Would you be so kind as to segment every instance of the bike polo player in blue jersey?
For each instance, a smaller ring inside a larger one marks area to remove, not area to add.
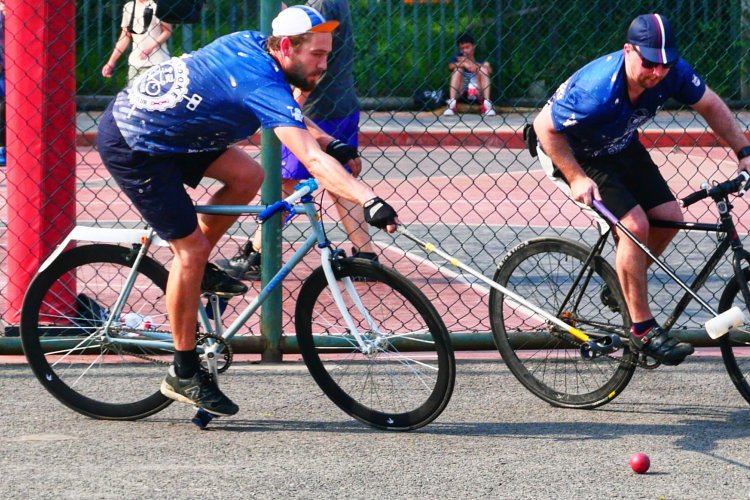
[[[540,163],[548,174],[578,203],[591,205],[593,199],[601,199],[613,214],[657,255],[661,254],[678,230],[649,227],[648,218],[683,221],[680,208],[653,160],[638,139],[637,129],[654,116],[670,97],[691,106],[736,153],[741,170],[750,171],[750,144],[726,105],[685,60],[679,57],[676,41],[668,20],[660,14],[639,15],[631,23],[623,49],[595,60],[582,68],[561,85],[534,121],[533,128],[538,138]],[[677,365],[693,352],[693,346],[668,336],[654,318],[649,306],[646,271],[650,263],[644,253],[627,237],[617,237],[616,268],[633,325],[630,338],[632,348],[643,352],[667,365]],[[613,308],[608,302],[608,290],[602,290],[602,300]]]
[[[254,198],[263,180],[263,168],[234,143],[247,138],[261,127],[273,129],[280,141],[301,161],[324,188],[363,207],[367,223],[393,233],[399,223],[394,209],[376,195],[372,189],[346,172],[340,163],[325,151],[333,139],[302,115],[289,86],[311,91],[326,69],[337,21],[326,21],[316,9],[296,6],[283,11],[272,21],[272,36],[246,31],[227,35],[194,52],[162,63],[135,79],[132,85],[120,92],[101,117],[97,143],[104,164],[124,192],[160,237],[168,241],[174,254],[166,294],[168,318],[174,338],[175,356],[160,389],[167,397],[203,408],[216,415],[234,415],[239,409],[201,369],[195,343],[196,314],[202,289],[228,296],[244,293],[247,286],[207,264],[210,252],[237,217],[198,215],[183,185],[196,186],[204,176],[218,180],[224,185],[212,195],[209,204],[245,205]]]

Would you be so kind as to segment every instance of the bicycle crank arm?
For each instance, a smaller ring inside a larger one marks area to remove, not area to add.
[[[621,339],[618,335],[614,334],[613,335],[590,340],[582,344],[580,348],[581,356],[585,359],[591,359],[614,352],[619,349],[622,345]]]

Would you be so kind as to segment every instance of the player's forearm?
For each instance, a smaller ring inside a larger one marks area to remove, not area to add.
[[[312,175],[320,184],[323,187],[332,193],[340,197],[355,203],[362,205],[366,202],[376,197],[375,192],[369,186],[358,180],[347,172],[344,169],[335,159],[323,153],[319,156],[315,156],[305,165]]]
[[[704,118],[712,130],[718,135],[736,152],[746,146],[750,143],[744,135],[731,111],[721,98],[710,89],[706,89],[706,94],[696,107],[696,109]]]
[[[310,119],[304,116],[304,122],[307,129],[318,143],[324,151],[328,144],[334,139],[332,137],[324,131],[314,122]]]

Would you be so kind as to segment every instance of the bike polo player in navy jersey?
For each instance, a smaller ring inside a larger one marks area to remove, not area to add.
[[[218,180],[224,185],[212,195],[209,204],[245,205],[254,198],[263,180],[263,168],[234,143],[247,138],[261,127],[273,129],[278,138],[306,167],[325,189],[363,206],[367,223],[394,233],[398,220],[395,211],[366,185],[347,173],[338,161],[324,151],[333,139],[304,117],[293,97],[290,85],[310,91],[324,73],[332,44],[332,32],[339,22],[325,20],[316,9],[297,6],[282,11],[272,22],[272,37],[251,30],[227,35],[192,53],[164,62],[135,79],[132,85],[120,92],[101,117],[97,141],[102,160],[114,179],[158,235],[169,242],[174,255],[166,292],[167,311],[175,346],[174,362],[160,388],[167,397],[197,406],[217,415],[233,415],[239,409],[201,368],[195,347],[195,323],[202,288],[228,296],[246,292],[246,287],[207,263],[211,250],[237,217],[197,215],[183,184],[195,187],[204,176]]]
[[[648,218],[682,221],[682,213],[676,200],[649,154],[639,141],[637,129],[654,116],[670,97],[691,106],[736,153],[742,170],[750,171],[750,145],[727,106],[686,61],[679,57],[677,45],[668,20],[660,14],[639,15],[631,22],[623,49],[595,60],[582,68],[561,85],[534,121],[533,126],[540,145],[539,158],[544,169],[578,204],[591,205],[593,199],[601,199],[613,214],[657,255],[661,254],[676,233],[674,229],[650,228]],[[677,365],[693,352],[693,347],[668,336],[654,318],[649,306],[646,269],[650,263],[644,253],[627,237],[617,237],[616,268],[633,325],[631,329],[631,346],[668,365]],[[602,299],[607,304],[607,290],[603,290]]]

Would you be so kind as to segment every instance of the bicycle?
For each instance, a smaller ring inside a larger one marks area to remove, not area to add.
[[[448,331],[433,306],[418,288],[396,271],[369,260],[345,257],[327,238],[311,193],[318,187],[314,180],[303,182],[291,196],[268,206],[196,206],[196,212],[220,215],[256,215],[261,223],[278,212],[289,212],[285,225],[296,215],[306,215],[313,231],[262,290],[227,328],[221,322],[225,304],[215,294],[204,294],[205,303],[197,312],[196,342],[204,367],[215,379],[233,363],[230,341],[270,294],[314,246],[321,251],[321,265],[303,281],[295,308],[296,339],[304,361],[318,386],[339,408],[357,420],[379,429],[405,431],[420,428],[437,418],[449,402],[455,382],[455,361]],[[137,420],[157,413],[173,402],[159,392],[159,385],[174,352],[167,321],[164,292],[169,272],[147,253],[152,246],[167,245],[150,229],[113,229],[76,227],[41,267],[24,296],[20,326],[22,345],[30,366],[47,391],[72,410],[96,419]],[[203,429],[212,416],[200,410],[192,420]],[[96,242],[66,250],[70,241],[85,240]],[[130,248],[112,243],[131,243]]]
[[[535,395],[550,404],[559,407],[591,409],[609,402],[624,390],[637,367],[656,368],[660,363],[628,346],[630,319],[616,273],[612,267],[601,255],[613,227],[619,228],[645,252],[685,292],[663,325],[666,331],[670,330],[691,301],[695,300],[714,317],[705,324],[711,338],[718,338],[724,364],[735,386],[746,401],[750,402],[750,360],[741,356],[750,344],[750,333],[747,328],[739,328],[744,322],[743,310],[750,308],[749,269],[750,255],[744,248],[735,228],[728,195],[736,193],[744,194],[749,176],[744,172],[739,177],[701,189],[680,200],[684,208],[710,196],[718,211],[719,223],[651,221],[652,226],[715,233],[721,237],[717,247],[690,285],[686,284],[620,223],[600,202],[596,201],[593,208],[609,222],[609,230],[604,231],[591,249],[578,242],[558,237],[542,237],[523,242],[508,252],[495,273],[494,280],[499,286],[490,291],[490,320],[494,340],[503,359],[516,378]],[[697,295],[699,291],[726,253],[731,248],[734,277],[726,286],[720,298],[717,312]],[[548,318],[542,319],[525,305],[507,294],[508,289],[540,309],[555,311],[553,317],[564,323],[562,327]]]

